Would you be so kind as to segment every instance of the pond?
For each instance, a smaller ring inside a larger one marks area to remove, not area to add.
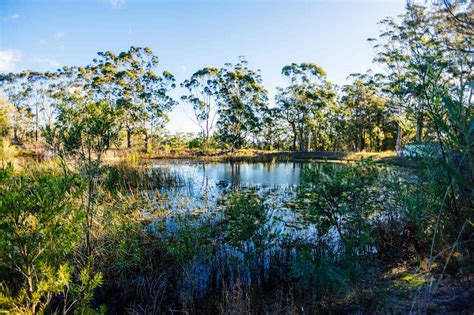
[[[223,209],[222,203],[225,203],[231,192],[237,189],[245,195],[258,196],[262,199],[271,213],[270,217],[273,227],[297,237],[308,231],[301,227],[301,215],[295,212],[292,201],[296,196],[297,189],[301,182],[302,168],[309,167],[310,163],[292,162],[257,163],[207,163],[203,162],[170,160],[171,161],[156,161],[152,166],[152,170],[168,174],[180,184],[162,187],[160,199],[156,205],[161,209],[172,209],[173,213],[182,212],[202,215],[205,213],[213,215],[219,214]],[[291,227],[290,232],[287,227]]]
[[[180,185],[173,185],[161,187],[162,207],[171,206],[175,209],[190,210],[215,208],[216,202],[225,194],[235,189],[247,192],[251,190],[259,193],[285,195],[295,189],[301,182],[301,173],[305,163],[288,163],[284,162],[272,163],[208,163],[192,161],[157,161],[152,166],[152,170],[167,174],[178,181]]]
[[[273,267],[278,266],[278,273],[288,273],[287,264],[300,255],[303,249],[313,249],[321,255],[332,254],[337,255],[341,249],[341,239],[335,226],[318,226],[318,221],[312,218],[307,207],[311,200],[299,195],[305,191],[300,190],[301,176],[305,168],[319,168],[323,163],[301,163],[287,162],[265,163],[208,163],[193,161],[166,161],[162,160],[151,163],[151,175],[155,172],[157,176],[167,176],[173,180],[163,182],[170,184],[148,192],[152,202],[147,214],[152,220],[148,228],[150,232],[170,241],[166,246],[173,249],[178,248],[178,253],[193,253],[180,280],[180,291],[191,295],[198,291],[201,297],[220,284],[216,279],[226,279],[235,285],[236,281],[250,287],[254,282],[262,282],[272,278]],[[367,244],[366,250],[375,253],[376,249]]]
[[[153,167],[164,169],[181,177],[186,181],[192,181],[197,185],[216,185],[228,187],[247,187],[251,186],[274,187],[279,187],[294,186],[300,184],[300,174],[304,163],[291,163],[287,162],[269,163],[210,163],[182,161],[161,161],[154,164]]]

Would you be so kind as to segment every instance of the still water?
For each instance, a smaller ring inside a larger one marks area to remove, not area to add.
[[[224,187],[249,187],[253,186],[266,187],[285,187],[298,185],[300,181],[301,168],[305,165],[301,163],[287,163],[283,162],[275,163],[201,163],[185,161],[167,161],[154,164],[154,168],[159,168],[164,169],[182,178],[186,181],[192,181],[196,185],[216,185]]]
[[[264,249],[259,254],[258,267],[260,276],[268,277],[270,270],[270,261],[277,251],[283,257],[290,254],[287,244],[300,243],[314,244],[318,236],[316,226],[305,220],[304,213],[297,210],[294,202],[301,179],[301,175],[307,163],[280,162],[276,163],[206,163],[191,161],[155,161],[151,170],[161,174],[167,174],[177,182],[161,189],[159,199],[153,206],[160,214],[159,218],[163,219],[162,212],[167,218],[159,233],[165,233],[173,238],[183,226],[182,218],[185,218],[186,226],[196,227],[202,225],[218,226],[224,221],[226,231],[232,231],[238,234],[241,228],[240,222],[231,220],[226,216],[229,200],[234,190],[238,189],[241,193],[253,197],[258,196],[263,204],[261,221],[257,221],[260,225],[251,238],[244,242],[246,249],[252,251],[254,239],[258,239],[259,248]],[[201,294],[205,293],[212,279],[226,276],[226,270],[239,270],[240,281],[248,286],[257,279],[252,277],[256,264],[248,264],[240,246],[225,244],[214,253],[212,259],[207,260],[197,256],[187,275],[182,280],[184,291],[194,292],[196,285]],[[237,264],[238,268],[230,264],[216,268],[212,262],[223,262]],[[155,225],[150,225],[150,231],[154,231]],[[245,207],[238,211],[247,211]],[[224,228],[221,226],[216,230]]]
[[[267,195],[271,193],[276,198],[285,199],[300,184],[302,169],[306,164],[289,162],[267,163],[209,163],[189,161],[170,160],[172,161],[158,161],[154,163],[152,169],[161,173],[165,173],[178,180],[180,184],[163,187],[161,191],[162,205],[163,209],[170,206],[174,209],[188,210],[204,209],[202,210],[216,209],[215,205],[220,199],[234,189],[238,189],[245,193],[255,193]]]

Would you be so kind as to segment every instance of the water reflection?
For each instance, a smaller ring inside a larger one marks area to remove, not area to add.
[[[302,163],[203,163],[177,162],[163,162],[155,164],[154,167],[167,169],[171,172],[179,175],[201,186],[205,191],[209,192],[210,186],[215,185],[227,188],[254,186],[271,187],[284,187],[298,185],[300,182],[300,176]]]

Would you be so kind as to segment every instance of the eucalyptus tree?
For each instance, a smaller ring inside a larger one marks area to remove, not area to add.
[[[263,149],[272,150],[276,149],[281,150],[288,148],[288,125],[286,120],[282,117],[280,108],[275,107],[273,108],[269,108],[264,111],[262,117],[261,129],[259,131],[257,135],[257,139],[258,147]]]
[[[32,119],[33,121],[33,115],[32,110],[27,101],[29,97],[29,91],[30,91],[27,80],[21,75],[17,73],[11,73],[7,74],[1,74],[0,79],[2,93],[10,104],[12,104],[14,109],[11,113],[11,126],[13,130],[13,143],[17,144],[21,144],[31,132],[33,128]]]
[[[26,80],[28,88],[27,89],[27,98],[25,101],[27,105],[31,110],[35,120],[34,125],[34,135],[36,144],[38,141],[40,131],[47,125],[51,124],[53,117],[53,112],[52,101],[50,95],[50,91],[52,80],[55,76],[55,72],[44,72],[26,71],[19,74]]]
[[[293,63],[282,68],[282,75],[289,80],[289,86],[285,88],[278,88],[278,93],[276,97],[276,102],[282,113],[291,127],[293,138],[293,150],[296,150],[296,143],[298,139],[300,151],[306,151],[311,140],[311,123],[319,111],[333,102],[335,96],[331,83],[327,81],[326,74],[324,70],[318,65],[310,63],[303,63],[299,64]]]
[[[29,134],[32,139],[33,137],[36,144],[39,138],[39,133],[46,123],[52,116],[52,109],[50,106],[51,102],[48,91],[49,90],[50,78],[53,74],[48,72],[26,71],[19,72],[21,73],[10,74],[3,77],[2,84],[4,88],[4,92],[7,96],[8,100],[15,106],[16,110],[14,114],[14,142],[19,142],[19,135],[23,133],[23,135]]]
[[[473,12],[474,8],[472,2],[464,0],[443,0],[438,2],[434,2],[433,4],[435,7],[437,12],[443,13],[446,17],[446,21],[448,24],[449,30],[465,38],[469,38],[471,41],[474,34],[474,19]],[[463,52],[473,53],[473,46],[462,48]]]
[[[251,134],[257,132],[261,126],[261,116],[263,112],[267,107],[268,98],[267,93],[262,84],[262,79],[260,73],[249,68],[245,58],[241,57],[236,65],[228,64],[219,70],[218,103],[218,118],[217,125],[219,138],[224,143],[231,146],[232,150],[241,148],[247,141]]]
[[[447,62],[444,73],[446,80],[446,87],[442,99],[443,103],[438,110],[438,128],[445,129],[446,126],[441,126],[443,121],[442,117],[446,117],[445,122],[452,131],[452,137],[447,139],[449,147],[468,152],[468,137],[466,137],[466,131],[472,119],[474,110],[472,98],[474,88],[472,84],[474,78],[473,45],[473,33],[466,30],[463,26],[473,24],[472,15],[473,8],[463,8],[462,3],[448,3],[446,0],[445,4],[448,8],[435,11],[433,18],[437,20],[435,24],[435,31],[440,40],[441,48],[444,54],[444,58]],[[471,147],[471,156],[473,152]],[[445,130],[441,131],[445,134]]]
[[[385,70],[383,85],[384,85],[384,90],[390,97],[390,101],[388,104],[394,112],[397,125],[397,135],[395,147],[397,151],[401,149],[404,133],[406,130],[405,121],[406,123],[406,110],[412,106],[413,99],[410,88],[412,87],[414,78],[409,72],[408,68],[410,60],[409,57],[409,52],[400,33],[398,22],[392,17],[387,17],[378,24],[383,26],[378,38],[370,38],[367,40],[374,43],[374,48],[376,52],[375,62],[384,66]],[[421,138],[421,131],[417,133]]]
[[[177,103],[168,95],[170,90],[175,88],[175,79],[172,73],[165,71],[160,75],[155,71],[159,61],[150,48],[132,47],[127,52],[123,52],[116,56],[111,54],[107,54],[108,58],[114,63],[117,70],[115,77],[115,81],[118,87],[118,97],[117,101],[119,105],[123,110],[124,116],[123,115],[127,136],[127,147],[132,148],[131,137],[134,132],[140,132],[144,137],[144,148],[147,152],[149,145],[149,138],[154,134],[154,130],[163,126],[168,120],[167,114]]]
[[[474,108],[472,99],[474,87],[472,83],[474,78],[473,65],[473,10],[472,3],[461,1],[444,1],[444,6],[440,7],[435,6],[435,10],[429,13],[433,26],[430,35],[434,40],[437,50],[442,57],[441,62],[430,67],[439,66],[439,79],[429,72],[427,81],[432,85],[424,89],[426,97],[430,99],[428,110],[436,138],[440,146],[444,165],[448,175],[450,192],[450,205],[449,209],[460,225],[463,217],[472,220],[472,210],[473,206],[472,197],[474,190]]]
[[[328,139],[328,146],[325,150],[336,151],[343,151],[348,149],[349,140],[352,136],[349,132],[349,119],[350,121],[349,113],[342,100],[343,95],[343,91],[342,87],[335,85],[334,87],[335,97],[335,101],[328,106],[325,111],[325,120],[328,126],[326,131]]]
[[[437,22],[430,13],[424,7],[412,5],[408,9],[401,23],[400,32],[404,43],[408,48],[410,61],[408,68],[410,75],[414,77],[414,83],[411,88],[413,94],[416,98],[416,104],[415,111],[417,126],[416,140],[420,141],[423,137],[423,129],[425,129],[427,112],[432,112],[435,106],[433,97],[435,93],[439,93],[446,88],[446,79],[444,72],[448,63],[441,48],[441,44],[440,39],[437,35],[435,25]]]
[[[201,129],[206,146],[214,127],[214,123],[217,113],[217,108],[219,100],[219,87],[220,73],[218,68],[207,67],[197,71],[188,79],[181,83],[181,86],[187,89],[188,94],[182,96],[181,99],[186,102],[192,105],[193,111],[195,116],[196,122]]]
[[[300,102],[295,99],[293,93],[292,95],[288,89],[277,88],[278,93],[275,97],[275,101],[280,111],[279,112],[280,116],[287,122],[290,128],[292,136],[292,150],[295,151],[297,150],[297,142],[299,133],[298,130],[299,130],[298,126],[303,123],[304,112],[299,109]]]
[[[435,109],[434,94],[439,93],[443,94],[447,84],[445,71],[449,63],[442,45],[439,28],[440,19],[436,18],[434,14],[422,6],[408,4],[406,13],[399,16],[399,20],[391,19],[385,19],[382,23],[384,29],[379,38],[380,43],[376,46],[379,50],[376,61],[386,65],[389,70],[389,92],[398,99],[398,103],[405,103],[406,112],[409,118],[415,121],[416,129],[416,140],[420,141],[424,138],[423,131],[431,132],[433,128],[427,128],[427,119],[432,119],[431,114]]]
[[[347,133],[349,117],[347,115],[346,110],[342,103],[335,101],[330,103],[322,110],[317,112],[317,114],[311,125],[314,130],[314,135],[311,147],[316,150],[325,151],[338,151],[346,149],[348,135]]]
[[[474,112],[472,104],[472,81],[473,77],[472,66],[472,37],[473,33],[472,4],[468,1],[454,1],[446,0],[442,6],[436,5],[426,8],[409,4],[406,14],[400,17],[401,21],[394,23],[390,28],[397,36],[397,40],[406,52],[404,56],[406,62],[404,67],[410,78],[407,90],[413,101],[407,109],[408,117],[417,121],[417,140],[426,139],[435,139],[439,144],[441,156],[437,156],[430,176],[434,176],[443,191],[443,198],[432,198],[439,203],[433,217],[433,237],[431,242],[429,272],[439,243],[444,246],[461,243],[473,234],[467,223],[472,221],[474,174],[473,151],[474,135]],[[431,294],[437,290],[442,275],[436,285],[426,287],[427,292],[419,294],[429,300]],[[435,174],[443,169],[440,176]],[[422,131],[426,135],[422,138]],[[426,221],[431,221],[428,216]],[[428,312],[425,308],[422,312]]]
[[[380,150],[383,141],[386,135],[384,131],[386,116],[385,111],[386,99],[381,96],[376,82],[373,77],[369,75],[354,74],[350,76],[355,80],[352,83],[343,87],[343,95],[342,100],[349,115],[349,132],[354,135],[353,141],[356,151],[361,151],[367,148],[374,150]]]
[[[381,46],[378,61],[385,64],[391,68],[395,68],[394,59],[404,75],[398,77],[399,81],[390,80],[403,87],[395,91],[401,93],[405,99],[411,100],[407,103],[406,110],[408,118],[415,121],[416,127],[416,140],[429,139],[438,139],[445,157],[444,147],[446,142],[456,138],[459,143],[467,144],[465,130],[469,124],[472,113],[472,36],[467,35],[463,26],[470,22],[469,15],[472,9],[455,13],[459,5],[452,6],[451,2],[446,2],[447,8],[426,8],[422,6],[412,5],[407,6],[407,12],[401,16],[398,21],[388,19],[383,21],[385,32],[381,34],[380,38],[384,39],[386,44]],[[446,136],[446,127],[452,128],[455,135],[449,140]],[[399,48],[393,50],[394,45]]]

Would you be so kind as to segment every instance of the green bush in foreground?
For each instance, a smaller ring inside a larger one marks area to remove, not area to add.
[[[84,312],[88,309],[88,302],[92,297],[92,290],[101,283],[101,274],[91,275],[90,268],[86,266],[79,272],[78,281],[73,281],[76,270],[68,259],[81,240],[81,227],[85,219],[80,202],[80,198],[83,192],[84,183],[64,166],[58,170],[40,168],[27,169],[16,173],[11,164],[0,168],[0,308],[12,313],[37,313],[50,312],[53,304],[61,304],[64,313],[74,304]],[[53,298],[63,297],[53,303]],[[68,292],[71,297],[68,301]]]

